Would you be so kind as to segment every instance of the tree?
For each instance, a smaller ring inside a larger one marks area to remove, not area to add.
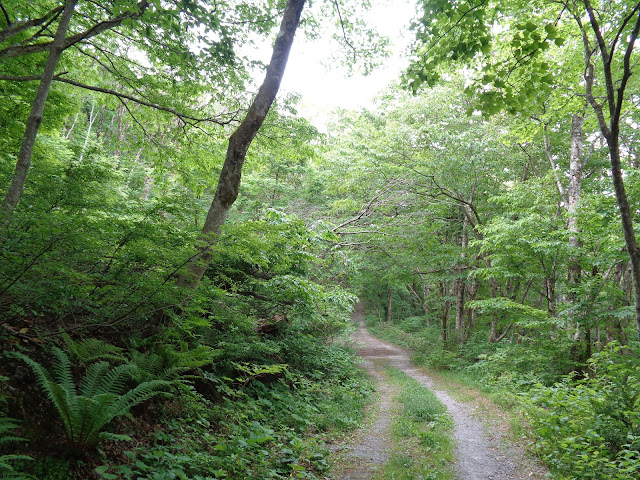
[[[489,114],[494,113],[503,108],[515,112],[526,107],[527,103],[543,95],[563,77],[583,77],[583,94],[597,116],[599,128],[607,143],[613,182],[627,250],[631,262],[634,282],[637,332],[640,340],[640,252],[633,227],[631,210],[625,186],[620,144],[620,124],[628,104],[628,88],[634,65],[634,48],[640,28],[640,3],[626,1],[597,3],[595,7],[590,1],[537,2],[534,8],[527,2],[498,2],[494,4],[482,1],[463,5],[438,0],[423,2],[423,16],[417,27],[417,57],[408,72],[407,80],[415,90],[423,83],[433,83],[438,77],[438,66],[446,62],[460,64],[464,61],[475,64],[480,72],[474,87]],[[582,48],[583,65],[578,70],[566,71],[576,65],[572,62],[551,64],[545,52],[566,42],[568,38]],[[508,60],[499,64],[490,58],[501,48],[508,51]],[[513,76],[519,75],[526,80],[519,84],[513,83]],[[497,23],[503,28],[501,33],[491,33]]]
[[[127,102],[159,110],[175,116],[186,127],[208,122],[227,124],[235,119],[236,112],[224,112],[224,102],[220,101],[206,109],[204,116],[196,111],[203,95],[228,97],[228,84],[243,84],[246,77],[243,66],[232,49],[246,41],[247,31],[267,31],[272,24],[268,14],[277,8],[271,1],[260,8],[248,8],[240,1],[200,5],[186,0],[172,0],[165,2],[142,0],[106,0],[99,2],[80,0],[65,3],[63,8],[48,0],[40,0],[28,6],[14,0],[3,5],[4,16],[0,18],[0,82],[38,82],[39,86],[27,124],[16,164],[16,172],[2,204],[2,228],[6,227],[21,197],[31,161],[31,155],[51,84],[56,82],[87,90],[115,96],[129,114],[133,114]],[[244,21],[244,14],[255,15],[259,21],[255,23]],[[49,52],[44,70],[40,66],[43,54]],[[55,27],[57,34],[48,42],[49,30]],[[144,60],[137,60],[130,53],[134,49]],[[100,72],[96,74],[95,65],[99,66]],[[228,24],[222,25],[222,17]]]
[[[49,47],[49,55],[39,85],[26,126],[16,164],[16,169],[10,186],[3,201],[0,222],[0,229],[5,229],[13,211],[20,200],[30,165],[33,148],[38,131],[40,126],[47,98],[57,65],[64,48],[65,39],[69,25],[77,0],[66,0],[54,38]]]
[[[198,246],[198,253],[195,259],[188,267],[188,271],[178,278],[178,285],[195,289],[198,285],[212,258],[211,251],[230,210],[238,195],[241,179],[242,169],[248,149],[263,123],[277,94],[305,2],[304,0],[288,0],[282,18],[280,29],[274,44],[271,60],[266,72],[264,80],[243,121],[229,138],[228,148],[217,186],[215,195],[204,224]]]

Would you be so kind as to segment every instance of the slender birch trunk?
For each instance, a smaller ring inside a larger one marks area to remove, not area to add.
[[[50,46],[49,53],[27,123],[18,156],[13,178],[2,204],[1,222],[0,227],[3,229],[7,227],[11,219],[13,213],[21,198],[31,162],[33,150],[39,128],[42,122],[45,105],[59,60],[65,48],[64,43],[72,15],[78,0],[66,0],[62,14],[60,18],[54,38]],[[5,236],[1,233],[0,240]]]

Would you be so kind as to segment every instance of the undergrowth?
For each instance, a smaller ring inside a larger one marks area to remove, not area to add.
[[[121,462],[106,461],[97,470],[104,479],[142,480],[181,479],[207,480],[223,478],[228,479],[271,479],[292,478],[315,479],[328,478],[327,448],[324,443],[334,434],[357,425],[361,418],[363,408],[372,390],[369,380],[355,369],[345,371],[341,378],[313,379],[293,374],[269,384],[256,381],[226,397],[222,403],[214,404],[195,394],[182,399],[182,415],[173,416],[163,429],[155,434],[152,448],[142,447],[124,451],[125,460]]]
[[[382,324],[369,316],[368,327],[372,333],[380,338],[412,350],[415,363],[437,370],[446,379],[479,389],[495,402],[509,409],[517,435],[527,435],[537,453],[549,467],[553,478],[564,480],[606,479],[629,480],[637,478],[640,469],[640,365],[631,348],[613,343],[596,353],[583,365],[567,362],[570,341],[566,339],[536,339],[523,346],[505,341],[498,344],[490,344],[478,337],[472,337],[464,345],[445,350],[440,339],[438,327],[416,326],[416,316],[388,324]],[[414,460],[405,458],[403,466],[410,468]]]

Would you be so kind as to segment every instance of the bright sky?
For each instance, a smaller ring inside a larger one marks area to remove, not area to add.
[[[326,122],[329,112],[338,107],[352,109],[371,106],[374,97],[390,83],[398,77],[408,62],[401,57],[411,40],[411,33],[408,29],[409,24],[415,13],[415,0],[372,0],[372,8],[367,19],[381,34],[389,36],[391,40],[392,57],[367,77],[357,74],[349,78],[345,67],[333,66],[330,71],[322,65],[329,61],[330,49],[335,47],[328,38],[307,41],[302,34],[296,37],[283,79],[281,89],[282,93],[295,92],[302,95],[301,113],[319,127]]]

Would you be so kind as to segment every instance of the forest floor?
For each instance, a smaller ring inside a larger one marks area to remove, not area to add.
[[[353,337],[357,351],[363,360],[363,366],[376,381],[378,385],[377,401],[370,407],[369,422],[342,445],[334,447],[338,457],[335,478],[342,480],[369,480],[383,478],[382,470],[393,448],[393,442],[390,427],[398,410],[396,401],[397,387],[392,384],[385,372],[386,365],[397,368],[432,391],[446,407],[453,420],[453,436],[455,443],[455,474],[457,480],[541,480],[547,478],[546,469],[529,454],[516,436],[510,433],[509,422],[506,414],[477,391],[425,372],[411,364],[409,352],[375,338],[366,331],[362,304],[358,303],[352,317],[358,328]]]

